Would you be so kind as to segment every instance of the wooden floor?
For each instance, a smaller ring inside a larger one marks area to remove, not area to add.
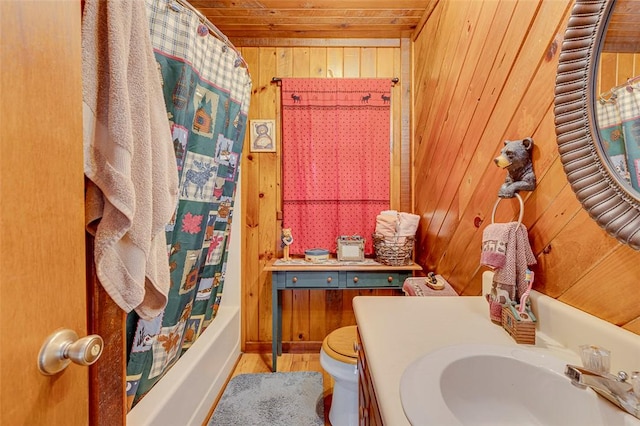
[[[286,353],[279,356],[277,364],[279,372],[312,371],[322,372],[323,376],[323,385],[325,426],[330,426],[328,416],[332,395],[333,381],[332,377],[325,372],[321,366],[319,352],[313,353]],[[271,372],[271,354],[243,353],[229,379],[239,374],[254,373],[266,373]],[[219,400],[217,400],[211,409],[208,417],[210,418]],[[209,419],[202,424],[207,426]]]

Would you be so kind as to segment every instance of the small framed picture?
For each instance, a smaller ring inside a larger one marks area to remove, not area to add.
[[[338,261],[364,261],[364,248],[365,240],[359,236],[341,236],[337,238],[337,257]]]
[[[251,140],[250,152],[276,152],[276,143],[275,120],[258,119],[256,120],[250,120],[250,133]]]

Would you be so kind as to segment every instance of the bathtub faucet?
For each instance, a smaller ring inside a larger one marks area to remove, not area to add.
[[[640,419],[640,372],[632,372],[631,380],[627,382],[628,376],[624,371],[619,372],[617,376],[609,373],[600,373],[581,367],[573,365],[567,365],[565,371],[565,375],[571,379],[572,384],[580,388],[584,388],[589,387],[622,409],[634,416]]]

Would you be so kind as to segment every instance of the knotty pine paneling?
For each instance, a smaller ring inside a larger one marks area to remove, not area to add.
[[[306,77],[329,78],[354,77],[403,78],[392,90],[392,149],[391,208],[411,210],[410,147],[409,109],[410,105],[410,43],[408,39],[390,43],[386,41],[363,41],[362,46],[328,44],[321,47],[316,41],[308,46],[301,45],[299,39],[288,46],[280,40],[272,46],[238,46],[248,64],[253,83],[249,119],[273,119],[280,123],[280,103],[278,86],[270,81],[274,77]],[[242,168],[243,238],[242,257],[243,273],[242,296],[242,333],[243,351],[252,352],[256,351],[267,352],[271,349],[272,330],[271,275],[262,270],[271,258],[283,256],[280,245],[281,215],[281,137],[277,126],[277,151],[273,153],[251,153],[247,148],[243,154]],[[351,305],[352,298],[360,294],[399,294],[391,290],[331,291],[296,290],[283,292],[283,346],[285,351],[318,350],[323,339],[331,331],[342,326],[356,324]]]
[[[533,136],[535,143],[533,157],[538,186],[535,191],[522,193],[525,202],[524,223],[528,228],[530,241],[537,259],[535,289],[640,335],[640,254],[611,238],[587,216],[569,186],[557,152],[553,110],[555,75],[564,32],[572,4],[571,0],[560,0],[549,2],[500,0],[478,2],[438,2],[419,34],[414,36],[414,112],[414,183],[415,213],[422,215],[415,254],[424,270],[442,274],[461,295],[478,295],[481,290],[481,274],[487,269],[479,265],[482,232],[490,221],[498,190],[507,174],[492,163],[505,140]],[[496,221],[501,222],[518,218],[518,201],[504,200],[497,206]],[[636,60],[603,57],[603,61],[616,62],[624,80]],[[617,77],[602,82],[602,92],[621,79]]]
[[[597,93],[602,94],[606,94],[612,87],[624,84],[630,79],[634,77],[640,76],[640,53],[621,53],[605,52],[601,54],[599,66],[599,73],[596,88]],[[606,98],[611,94],[608,94]]]

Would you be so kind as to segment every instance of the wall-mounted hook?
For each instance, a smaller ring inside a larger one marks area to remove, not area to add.
[[[497,166],[507,170],[507,176],[504,183],[501,187],[498,194],[499,198],[513,198],[517,192],[522,190],[529,191],[533,191],[536,186],[536,178],[533,169],[531,155],[534,143],[532,137],[528,137],[521,140],[509,141],[504,141],[504,146],[499,156],[493,159]]]

